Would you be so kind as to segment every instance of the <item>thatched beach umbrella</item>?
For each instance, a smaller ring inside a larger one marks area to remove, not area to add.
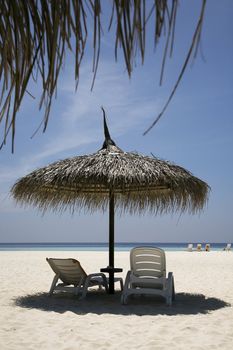
[[[105,140],[101,149],[93,154],[74,157],[59,161],[34,171],[21,179],[12,187],[11,192],[14,198],[21,203],[33,205],[43,211],[50,209],[57,211],[62,211],[68,209],[73,213],[78,209],[83,208],[92,211],[99,209],[105,210],[109,207],[109,266],[101,271],[109,272],[109,292],[114,294],[114,273],[122,271],[114,266],[114,209],[131,213],[143,213],[146,209],[155,214],[160,214],[168,212],[185,211],[193,213],[203,209],[207,199],[209,187],[206,183],[195,177],[189,172],[181,167],[159,159],[133,153],[125,152],[118,147],[110,137],[104,113],[104,122]]]

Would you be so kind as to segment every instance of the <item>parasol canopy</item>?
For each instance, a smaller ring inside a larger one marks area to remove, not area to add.
[[[32,172],[28,175],[18,180],[11,189],[11,194],[19,203],[32,205],[43,211],[50,209],[57,211],[69,210],[73,213],[81,209],[92,211],[100,209],[104,211],[109,208],[109,266],[101,271],[109,272],[109,287],[110,293],[114,293],[114,273],[121,270],[114,267],[114,213],[115,209],[122,212],[135,213],[142,213],[146,211],[156,214],[179,211],[184,212],[195,213],[203,209],[207,201],[209,189],[208,184],[194,176],[188,171],[181,167],[164,160],[121,150],[111,138],[106,122],[104,109],[104,122],[105,140],[101,149],[94,154],[78,156],[58,161]]]

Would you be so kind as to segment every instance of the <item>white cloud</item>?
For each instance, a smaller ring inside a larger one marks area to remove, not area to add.
[[[110,132],[113,137],[117,137],[135,129],[140,128],[141,134],[145,125],[145,120],[155,114],[156,110],[156,102],[146,98],[142,98],[140,92],[142,83],[136,79],[136,84],[128,80],[128,76],[120,71],[117,65],[104,62],[99,69],[94,88],[91,93],[90,89],[93,76],[89,70],[90,64],[83,67],[77,94],[74,90],[74,79],[72,73],[68,70],[62,79],[58,92],[58,103],[54,103],[51,112],[50,124],[45,136],[45,141],[39,140],[42,146],[27,151],[12,165],[2,166],[0,174],[0,186],[7,192],[9,187],[20,177],[25,175],[34,169],[42,166],[53,161],[67,157],[67,152],[72,153],[75,149],[79,155],[80,146],[84,149],[91,144],[95,145],[94,151],[98,149],[95,144],[102,145],[103,139],[102,112],[100,108],[103,104],[108,117]]]
[[[59,122],[52,140],[46,143],[41,151],[34,156],[34,163],[56,155],[62,156],[62,152],[77,148],[78,149],[81,145],[102,142],[102,112],[100,108],[103,104],[109,118],[109,122],[112,135],[118,136],[139,126],[145,127],[145,120],[156,113],[156,101],[142,99],[137,90],[140,86],[140,82],[136,85],[129,82],[127,75],[120,72],[117,65],[105,63],[99,71],[96,80],[94,90],[90,91],[92,76],[86,67],[83,68],[77,93],[74,92],[74,83],[72,74],[66,74],[60,88],[59,98],[64,100],[66,104],[62,109],[60,119],[57,116],[58,111],[54,109],[51,114],[51,118],[55,119]]]

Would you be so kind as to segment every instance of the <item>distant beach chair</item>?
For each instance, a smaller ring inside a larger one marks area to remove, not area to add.
[[[81,265],[77,260],[69,258],[67,259],[53,258],[45,258],[54,272],[55,276],[52,282],[50,290],[48,295],[52,295],[54,291],[65,291],[72,292],[76,295],[82,292],[81,299],[85,298],[87,293],[88,288],[94,286],[99,286],[99,288],[105,287],[106,292],[108,291],[108,287],[107,280],[106,276],[102,273],[94,273],[87,275]],[[58,279],[62,281],[62,283],[58,283]]]
[[[187,249],[187,251],[192,252],[193,248],[193,244],[188,244]]]
[[[196,250],[198,251],[202,251],[202,244],[197,244]]]
[[[227,246],[222,249],[225,251],[230,251],[231,249],[231,243],[229,243],[226,245]]]
[[[127,274],[122,294],[121,301],[122,304],[126,304],[127,300],[130,295],[158,295],[163,297],[166,301],[167,305],[171,305],[175,297],[174,279],[172,272],[168,272],[168,277],[166,277],[166,265],[165,254],[164,250],[158,248],[152,247],[134,247],[130,252],[130,269]]]
[[[210,244],[206,244],[205,247],[205,251],[210,251]]]

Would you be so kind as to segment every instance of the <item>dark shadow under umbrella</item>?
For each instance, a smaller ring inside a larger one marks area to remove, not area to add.
[[[208,197],[209,187],[206,183],[194,176],[188,171],[181,167],[155,157],[144,156],[130,152],[125,152],[119,148],[111,138],[106,122],[105,113],[103,109],[105,140],[103,146],[99,151],[93,154],[74,157],[59,161],[34,171],[28,175],[18,180],[12,188],[11,193],[16,200],[24,204],[30,204],[43,211],[50,209],[57,211],[63,211],[68,209],[73,213],[81,207],[92,211],[100,209],[104,211],[109,207],[109,266],[100,270],[109,273],[109,293],[114,293],[114,274],[123,270],[114,267],[114,217],[115,209],[132,214],[136,212],[141,213],[147,210],[154,214],[160,214],[169,212],[186,211],[194,213],[203,209]]]

